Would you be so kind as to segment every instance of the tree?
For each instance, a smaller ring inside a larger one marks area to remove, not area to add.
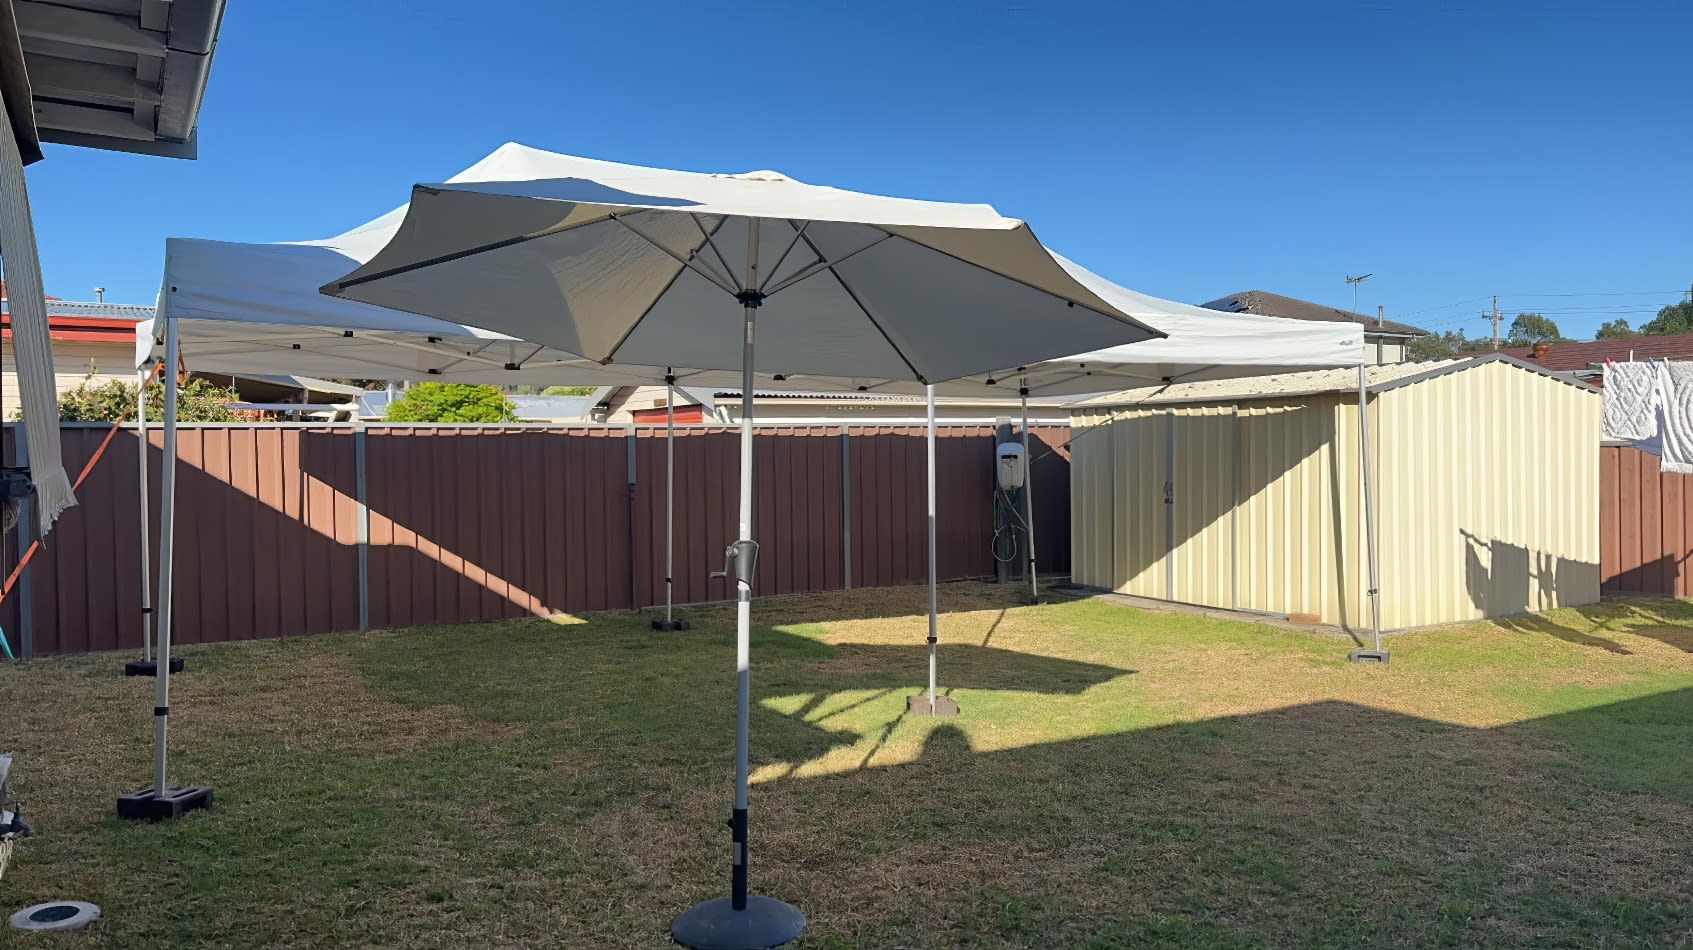
[[[596,387],[586,386],[549,386],[542,390],[541,395],[548,396],[580,396],[591,395],[596,391]]]
[[[1693,296],[1689,300],[1663,307],[1658,313],[1656,317],[1641,328],[1641,333],[1648,335],[1669,335],[1693,332]]]
[[[420,383],[410,388],[399,398],[389,403],[385,419],[397,422],[444,422],[489,423],[514,422],[517,418],[514,406],[498,388],[488,385],[436,383]]]
[[[1438,334],[1427,334],[1415,337],[1407,347],[1407,357],[1409,362],[1426,362],[1450,359],[1461,353],[1489,348],[1492,342],[1488,339],[1470,340],[1462,329],[1445,331]]]
[[[1407,345],[1407,358],[1409,362],[1427,362],[1451,359],[1456,355],[1457,350],[1447,338],[1452,334],[1448,333],[1442,334],[1424,334],[1416,337]]]
[[[133,421],[137,398],[137,384],[117,378],[99,384],[89,379],[59,397],[59,418],[63,421],[100,422]],[[229,408],[227,404],[239,400],[239,395],[232,389],[221,387],[205,379],[195,378],[179,384],[177,414],[178,422],[242,422],[247,416]],[[148,389],[147,414],[149,422],[163,422],[164,385],[155,384]]]
[[[1519,313],[1510,326],[1508,341],[1511,346],[1531,346],[1538,343],[1554,343],[1566,341],[1554,321],[1538,313]]]
[[[1632,329],[1626,319],[1620,318],[1603,323],[1595,335],[1596,340],[1624,339],[1639,336],[1639,332]]]

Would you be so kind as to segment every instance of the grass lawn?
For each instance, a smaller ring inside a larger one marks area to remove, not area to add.
[[[764,599],[755,606],[752,871],[755,890],[797,903],[812,918],[803,947],[1693,946],[1693,604],[1641,601],[1395,637],[1390,667],[1347,664],[1348,639],[1084,601],[1018,608],[1017,590],[964,583],[943,588],[941,682],[964,708],[957,721],[912,720],[904,705],[925,674],[920,588]],[[152,682],[121,679],[116,655],[50,659],[0,668],[0,748],[17,752],[14,790],[37,827],[0,882],[0,910],[60,897],[95,901],[106,915],[82,935],[26,937],[0,929],[0,946],[663,946],[672,914],[727,889],[733,678],[732,612],[693,610],[694,632],[655,635],[634,615],[437,628],[185,648],[190,672],[173,680],[173,780],[215,785],[217,809],[172,824],[127,824],[112,817],[115,796],[149,782]]]

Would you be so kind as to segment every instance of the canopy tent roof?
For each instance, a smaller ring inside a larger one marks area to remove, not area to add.
[[[324,295],[318,288],[371,259],[397,232],[407,210],[404,206],[334,238],[296,243],[256,244],[169,238],[158,317],[138,328],[138,364],[163,356],[163,317],[176,316],[184,358],[190,368],[241,374],[280,373],[317,377],[428,380],[509,385],[635,385],[662,380],[663,367],[602,364],[479,328]],[[1119,286],[1058,255],[1051,254],[1062,273],[1091,298],[1169,336],[1137,343],[942,383],[937,390],[947,396],[1014,395],[1025,377],[1032,395],[1073,396],[1118,390],[1149,382],[1226,378],[1359,363],[1365,357],[1362,334],[1358,327],[1225,313],[1148,296]],[[454,178],[453,182],[510,181],[557,173],[556,160],[623,170],[633,167],[572,158],[508,143]],[[761,374],[760,388],[921,394],[923,384],[854,376],[787,375],[774,368]],[[695,371],[676,374],[683,385],[731,390],[741,385],[736,371]],[[984,205],[947,213],[1002,220]],[[897,208],[930,202],[877,198]],[[762,184],[796,184],[772,172]],[[835,189],[800,186],[821,192],[825,206]]]
[[[655,367],[606,367],[574,355],[481,329],[321,295],[319,285],[363,263],[390,239],[406,213],[404,206],[333,238],[304,242],[261,244],[178,238],[167,239],[163,281],[155,319],[137,328],[137,365],[164,357],[164,319],[176,317],[182,355],[189,368],[240,374],[277,373],[318,377],[417,380],[504,385],[630,385],[661,380],[666,370]],[[506,146],[459,174],[454,180],[500,179],[524,173],[527,150]],[[705,384],[731,384],[739,374],[725,374]]]

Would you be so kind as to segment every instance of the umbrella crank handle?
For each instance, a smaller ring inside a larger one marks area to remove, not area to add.
[[[724,570],[720,572],[713,572],[708,576],[712,579],[726,579],[732,576],[738,581],[745,582],[750,590],[758,552],[758,545],[755,541],[745,539],[734,542],[725,548]]]

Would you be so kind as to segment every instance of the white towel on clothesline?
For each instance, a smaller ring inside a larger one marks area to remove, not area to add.
[[[1659,423],[1658,433],[1662,444],[1662,470],[1682,474],[1693,474],[1693,363],[1665,361],[1657,364],[1660,396]]]
[[[1603,385],[1603,433],[1606,438],[1634,441],[1650,439],[1659,429],[1658,411],[1661,391],[1656,363],[1610,363],[1604,368]]]

